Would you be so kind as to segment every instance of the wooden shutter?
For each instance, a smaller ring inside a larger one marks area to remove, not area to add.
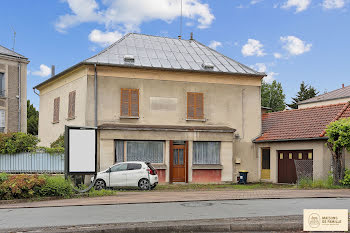
[[[121,89],[121,108],[120,113],[121,111],[121,116],[138,117],[139,115],[139,90],[137,89]]]
[[[75,105],[76,91],[73,91],[69,93],[69,97],[68,112],[68,119],[73,119],[75,116]]]
[[[59,121],[59,113],[60,101],[60,97],[58,97],[54,99],[54,104],[53,119],[53,123],[58,123]]]
[[[187,118],[190,119],[203,119],[204,117],[204,106],[203,93],[193,93],[189,92],[188,94],[187,92]]]

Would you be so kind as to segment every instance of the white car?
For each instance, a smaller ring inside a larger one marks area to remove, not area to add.
[[[95,185],[95,189],[99,190],[103,189],[107,187],[138,187],[142,190],[154,189],[158,183],[158,178],[157,171],[153,168],[151,164],[146,162],[122,162],[116,164],[105,170],[97,173]],[[92,177],[90,182],[93,182],[94,177]]]

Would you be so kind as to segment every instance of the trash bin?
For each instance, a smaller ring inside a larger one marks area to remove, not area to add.
[[[241,184],[247,184],[247,179],[248,171],[244,170],[240,170],[242,171],[239,171],[239,179],[238,183]]]

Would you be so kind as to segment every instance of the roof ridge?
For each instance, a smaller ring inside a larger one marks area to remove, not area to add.
[[[346,110],[350,105],[350,101],[348,102],[347,102],[341,110],[330,123],[331,123],[338,120],[341,116]],[[320,137],[323,137],[325,135],[326,131],[325,128],[320,135]]]
[[[8,49],[8,48],[1,45],[0,46],[1,47],[5,49],[18,55],[20,55],[17,57],[22,58],[28,59],[26,57],[21,54],[14,51],[10,49]],[[5,55],[12,56],[14,55],[5,54]]]
[[[350,88],[350,85],[349,85],[347,86],[346,86],[333,90],[329,92],[324,93],[313,97],[299,102],[298,103],[298,104],[302,103],[300,104],[306,103],[304,104],[309,103],[315,102],[313,101],[310,102],[310,100],[317,100],[317,98],[330,94],[343,89],[346,88]],[[349,97],[347,96],[343,97],[341,98],[344,98]],[[330,100],[334,99],[332,98],[333,99],[328,99]],[[325,101],[327,101],[326,99]]]

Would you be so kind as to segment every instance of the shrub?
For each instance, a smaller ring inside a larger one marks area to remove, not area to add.
[[[14,133],[0,134],[0,153],[5,154],[13,154],[23,152],[31,152],[36,150],[38,142],[40,141],[36,136],[20,132],[16,133]]]
[[[55,141],[50,144],[50,147],[53,148],[64,148],[64,135],[60,135]]]
[[[63,176],[44,176],[46,181],[45,185],[43,185],[39,191],[40,196],[52,196],[71,197],[73,194],[73,190],[71,185],[69,181],[65,180]]]
[[[108,196],[111,196],[116,195],[116,191],[112,190],[108,190],[104,189],[100,190],[96,190],[93,188],[86,194],[90,197]]]
[[[6,180],[3,181],[0,185],[0,199],[26,198],[28,198],[36,196],[39,189],[45,184],[45,180],[44,177],[36,175],[32,175],[18,174],[20,175],[16,175],[8,176]]]
[[[347,169],[345,172],[345,174],[343,180],[341,180],[341,184],[348,186],[350,186],[350,169]]]

